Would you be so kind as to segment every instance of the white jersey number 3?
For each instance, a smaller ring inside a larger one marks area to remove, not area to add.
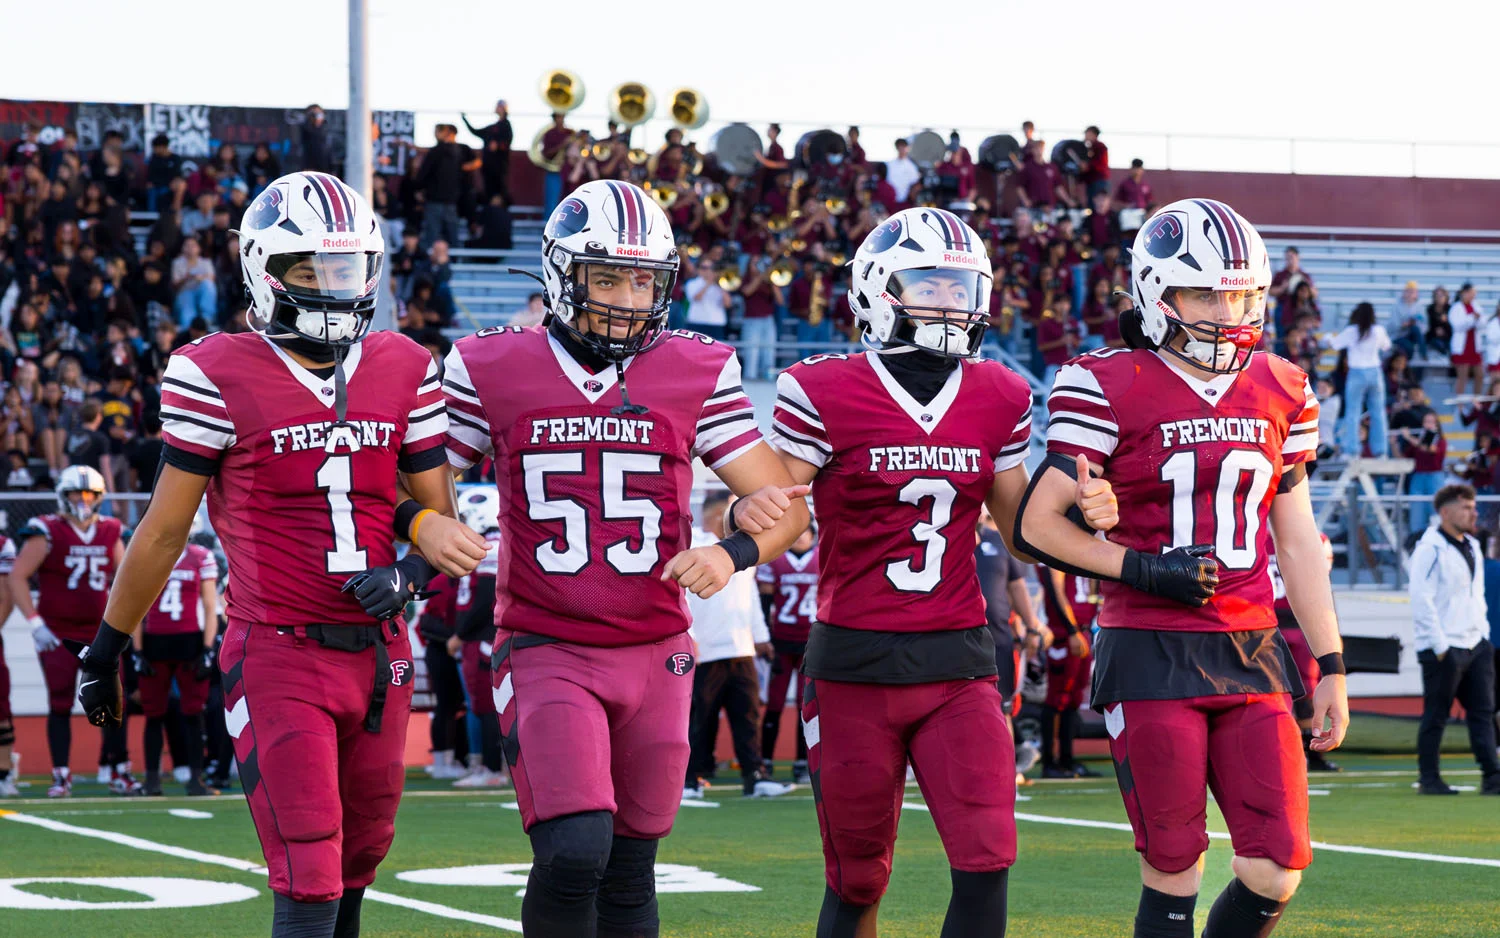
[[[942,565],[948,542],[941,530],[950,523],[957,490],[945,479],[915,478],[901,488],[897,496],[902,502],[920,507],[925,499],[931,499],[929,517],[912,526],[911,535],[924,547],[920,565],[916,567],[910,559],[887,563],[885,574],[889,582],[901,592],[930,593],[937,587],[942,575]]]

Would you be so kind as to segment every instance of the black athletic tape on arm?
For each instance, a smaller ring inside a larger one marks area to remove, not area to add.
[[[447,465],[448,461],[445,447],[440,445],[412,454],[403,454],[398,456],[398,471],[407,474],[415,474],[442,466]]]
[[[1305,463],[1299,463],[1284,472],[1280,478],[1277,489],[1278,494],[1290,491],[1306,477],[1307,472]]]
[[[1039,469],[1032,477],[1016,511],[1012,540],[1017,549],[1054,569],[1077,576],[1117,582],[1123,581],[1120,577],[1085,569],[1052,556],[1026,541],[1023,534],[1023,520],[1027,505],[1036,487],[1050,466],[1055,466],[1076,480],[1076,468],[1065,456],[1049,453]],[[1130,555],[1127,550],[1127,562]]]
[[[1049,466],[1055,466],[1070,478],[1077,482],[1076,461],[1062,454],[1058,453],[1048,453],[1045,457],[1038,472],[1038,476]],[[1075,503],[1068,508],[1065,517],[1079,528],[1092,535],[1096,532],[1086,521],[1082,511]]]
[[[717,542],[717,546],[723,548],[731,557],[735,572],[740,572],[754,566],[758,563],[760,550],[752,536],[745,532],[739,531]]]
[[[1346,668],[1341,652],[1333,652],[1317,657],[1316,662],[1324,676],[1332,674],[1343,675],[1347,674]]]
[[[735,534],[740,530],[735,517],[735,512],[738,505],[743,499],[736,498],[730,502],[728,507],[723,514],[721,523],[726,538]]]
[[[193,474],[211,477],[217,474],[221,459],[203,456],[167,443],[163,448],[157,471],[159,477],[162,465],[170,465]]]
[[[393,526],[396,537],[403,541],[409,541],[411,526],[417,515],[425,509],[415,498],[403,501],[396,507]]]

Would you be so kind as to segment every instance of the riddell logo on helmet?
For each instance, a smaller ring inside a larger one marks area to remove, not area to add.
[[[324,238],[322,241],[322,248],[327,249],[351,248],[357,250],[363,247],[361,238]]]
[[[1247,287],[1251,287],[1255,286],[1255,281],[1253,277],[1239,276],[1235,277],[1221,277],[1220,282],[1220,287],[1242,286]]]
[[[278,279],[268,273],[263,272],[261,275],[262,280],[276,290],[283,290],[284,286]]]
[[[944,264],[954,264],[964,266],[977,267],[981,266],[980,258],[976,255],[970,254],[961,254],[945,253],[941,256]]]
[[[643,247],[622,246],[615,247],[614,252],[616,255],[637,257],[650,257],[650,249]]]

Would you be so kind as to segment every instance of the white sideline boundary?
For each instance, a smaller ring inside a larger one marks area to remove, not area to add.
[[[119,845],[196,862],[230,868],[240,872],[267,875],[266,867],[255,862],[178,847],[120,833],[77,826],[56,820],[8,811],[0,810],[0,820],[23,823],[60,833],[65,833],[102,840]],[[519,933],[523,930],[519,921],[467,911],[423,900],[413,899],[367,887],[365,894],[367,900],[429,914],[438,917]]]

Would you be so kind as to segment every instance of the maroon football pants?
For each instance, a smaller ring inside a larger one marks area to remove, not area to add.
[[[351,652],[322,647],[317,642],[268,626],[231,622],[221,650],[226,726],[232,736],[241,780],[266,860],[271,890],[297,901],[316,902],[338,899],[346,888],[367,887],[390,846],[404,778],[404,752],[412,689],[411,652],[403,625],[387,644],[389,680],[380,732],[369,732],[365,725],[376,677],[377,648]]]
[[[1305,757],[1289,694],[1238,694],[1172,700],[1126,701],[1105,707],[1104,714],[1119,786],[1135,836],[1136,849],[1154,869],[1173,874],[1190,868],[1209,845],[1206,829],[1206,791],[1211,790],[1229,829],[1234,852],[1237,856],[1267,858],[1287,869],[1305,869],[1311,861]]]
[[[494,716],[496,712],[490,677],[491,657],[494,648],[491,642],[476,641],[463,641],[460,670],[473,712],[480,717]]]
[[[494,701],[525,831],[541,821],[588,811],[612,812],[615,834],[638,839],[662,839],[670,832],[681,801],[681,788],[689,757],[688,727],[694,667],[691,639],[686,632],[654,643],[610,648],[580,645],[500,630],[496,637],[492,673]]]
[[[1072,654],[1065,643],[1061,645],[1055,643],[1045,649],[1048,679],[1045,706],[1061,711],[1078,710],[1082,704],[1089,685],[1092,667],[1092,656],[1089,652],[1081,656]]]
[[[185,716],[197,716],[203,712],[209,692],[209,680],[195,677],[196,661],[151,661],[152,674],[138,676],[138,686],[144,715],[150,718],[166,716],[169,706],[171,689],[174,679],[178,688],[180,711]]]
[[[762,723],[762,759],[773,760],[782,717],[793,673],[796,673],[796,700],[801,701],[805,687],[805,681],[801,671],[803,655],[779,650],[773,659]],[[802,761],[807,760],[807,747],[800,720],[796,724],[795,760]]]
[[[887,887],[905,787],[906,767],[909,759],[953,869],[967,872],[991,872],[1011,867],[1016,857],[1014,745],[995,680],[977,679],[906,685],[890,685],[807,680],[802,709],[812,783],[824,852],[826,883],[844,902],[861,906],[876,903]]]
[[[9,669],[5,659],[3,638],[0,638],[0,722],[9,722],[12,717],[10,698],[11,681]]]

